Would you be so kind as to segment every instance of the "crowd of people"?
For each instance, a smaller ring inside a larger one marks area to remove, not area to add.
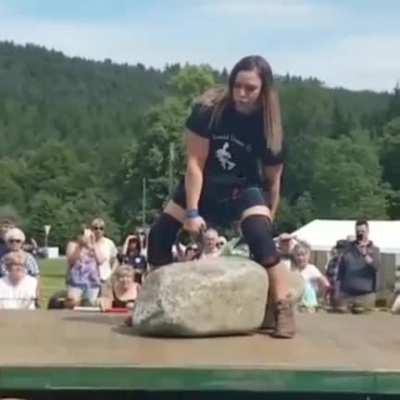
[[[288,234],[283,234],[279,237],[278,244],[282,258],[288,268],[299,271],[305,280],[305,291],[299,307],[312,312],[322,306],[337,312],[351,312],[358,313],[374,309],[377,298],[377,292],[382,289],[381,274],[380,254],[379,250],[369,238],[369,225],[367,220],[358,220],[355,225],[355,235],[350,235],[345,239],[338,240],[331,251],[330,257],[325,267],[322,271],[310,263],[311,255],[311,247],[307,243]],[[400,311],[394,306],[393,312]]]
[[[78,237],[67,244],[66,251],[66,290],[62,293],[63,301],[54,308],[71,308],[86,306],[95,306],[104,311],[115,308],[131,308],[134,304],[144,279],[149,271],[147,259],[147,236],[145,231],[140,229],[134,234],[129,234],[119,248],[105,234],[106,225],[103,219],[97,217]],[[281,234],[276,240],[281,259],[287,269],[298,272],[303,277],[305,284],[304,294],[298,306],[300,310],[314,312],[323,307],[339,312],[360,312],[372,309],[376,302],[376,293],[381,287],[379,280],[380,257],[379,250],[369,238],[369,226],[367,220],[356,221],[354,236],[350,235],[345,239],[338,240],[331,252],[329,260],[324,269],[321,270],[311,263],[312,250],[309,244],[287,233]],[[25,247],[26,238],[23,231],[8,221],[1,224],[0,241],[0,309],[34,309],[40,306],[40,270],[36,252],[31,246]],[[210,228],[203,232],[199,240],[186,242],[178,236],[172,251],[175,263],[220,256],[228,243],[242,244],[236,237],[229,242],[214,229]],[[400,297],[393,302],[393,312],[400,312]]]
[[[106,226],[103,219],[97,217],[76,239],[69,242],[66,247],[66,289],[51,299],[48,306],[52,308],[71,308],[89,306],[99,307],[103,311],[114,308],[132,308],[143,281],[149,269],[147,258],[147,235],[143,229],[138,229],[136,233],[128,235],[120,248],[105,234]],[[26,238],[24,232],[9,221],[3,221],[1,225],[0,242],[0,309],[37,309],[40,305],[40,271],[37,254],[31,246],[25,247]],[[174,262],[182,262],[202,258],[219,256],[226,239],[214,229],[207,229],[199,240],[184,244],[178,239],[173,249]]]

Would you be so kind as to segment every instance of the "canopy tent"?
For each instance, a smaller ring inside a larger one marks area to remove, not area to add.
[[[292,233],[296,237],[309,243],[313,251],[329,251],[335,244],[337,240],[346,239],[347,236],[355,234],[355,220],[322,220],[316,219]],[[368,221],[370,229],[370,238],[380,249],[380,253],[400,254],[400,221],[373,221]]]

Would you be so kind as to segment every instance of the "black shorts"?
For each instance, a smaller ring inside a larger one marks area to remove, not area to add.
[[[242,213],[247,209],[254,206],[269,206],[265,194],[259,186],[252,185],[248,185],[236,187],[227,187],[215,185],[209,186],[205,185],[200,196],[199,207],[199,212],[208,224],[219,226],[227,226],[233,222],[240,220]],[[182,180],[171,199],[186,210],[186,196],[184,183]]]

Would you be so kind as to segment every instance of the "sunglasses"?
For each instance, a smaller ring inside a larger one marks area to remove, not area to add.
[[[21,243],[22,241],[18,239],[11,239],[7,242],[12,243]]]
[[[93,230],[97,230],[104,231],[104,227],[102,226],[93,226],[92,228]]]

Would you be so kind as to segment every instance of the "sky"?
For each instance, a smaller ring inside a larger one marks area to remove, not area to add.
[[[61,51],[67,55],[99,60],[109,58],[118,63],[142,64],[159,68],[174,63],[208,64],[219,69],[225,67],[229,70],[241,57],[252,54],[260,54],[270,62],[275,73],[318,78],[330,87],[343,87],[355,90],[391,91],[400,80],[400,0],[0,0],[0,40],[12,41],[18,44],[32,43]]]

